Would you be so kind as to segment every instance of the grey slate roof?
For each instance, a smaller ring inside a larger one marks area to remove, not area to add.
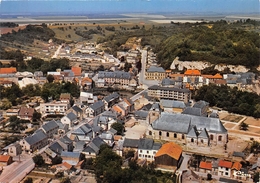
[[[117,114],[115,112],[111,111],[104,111],[102,114],[102,116],[109,117],[110,118],[117,119]]]
[[[100,135],[98,136],[102,139],[109,140],[111,140],[113,139],[113,135],[111,133],[107,133],[105,132]]]
[[[50,132],[48,131],[52,130],[56,128],[59,128],[58,124],[54,121],[56,120],[53,120],[48,122],[44,124],[43,124],[41,128],[46,132]]]
[[[88,152],[92,153],[93,152],[97,154],[99,153],[100,147],[103,143],[104,144],[106,143],[99,137],[97,137],[93,139],[87,146],[83,151],[84,152]]]
[[[142,107],[142,110],[147,111],[149,111],[151,108],[153,104],[149,103],[145,105]]]
[[[151,150],[159,150],[161,146],[161,144],[159,143],[154,143],[154,140],[152,139],[145,138],[141,138],[140,140],[139,138],[138,149]]]
[[[161,83],[162,86],[167,86],[176,84],[175,83],[175,81],[171,79],[167,78],[164,78]]]
[[[161,106],[168,108],[179,108],[183,109],[187,107],[186,106],[184,102],[183,101],[179,101],[171,100],[161,99],[160,102]]]
[[[98,76],[98,78],[119,78],[126,79],[130,80],[131,78],[131,74],[127,72],[121,71],[108,72],[106,71],[99,71]]]
[[[196,138],[197,138],[198,134],[196,126],[193,126],[190,130],[187,135],[187,137]]]
[[[205,128],[200,132],[201,133],[197,136],[200,138],[208,139],[209,137],[208,133]]]
[[[181,133],[188,134],[188,133],[192,127],[192,126],[196,126],[199,131],[200,131],[205,128],[208,132],[223,133],[227,134],[227,131],[219,119],[215,118],[211,118],[199,116],[195,116],[184,114],[175,114],[162,112],[160,117],[152,123],[152,127],[157,130],[159,130],[175,132]]]
[[[31,145],[33,145],[47,138],[47,136],[43,130],[41,129],[37,130],[36,132],[30,136],[26,137],[24,140]]]
[[[93,123],[94,125],[103,124],[108,124],[109,120],[108,117],[104,116],[97,116],[93,119]]]
[[[55,142],[49,146],[50,149],[56,153],[60,155],[64,149],[62,147],[58,142]]]
[[[79,113],[82,113],[83,111],[81,108],[76,105],[75,104],[72,108],[73,110]]]
[[[88,124],[84,124],[78,127],[78,128],[73,131],[72,130],[72,134],[79,135],[86,135],[92,131],[92,129],[90,125]]]
[[[172,91],[181,92],[186,93],[190,93],[190,90],[186,89],[177,88],[173,87],[163,87],[156,85],[152,85],[154,86],[151,86],[147,89],[150,90],[157,90]]]
[[[65,135],[66,136],[64,136],[58,140],[65,144],[73,143],[72,142],[72,141],[69,137]]]
[[[113,93],[105,97],[104,98],[104,99],[107,103],[116,99],[120,98],[120,96],[117,92],[113,92]]]
[[[108,131],[108,133],[110,133],[114,135],[117,133],[117,129],[116,131],[115,129],[111,127]]]
[[[197,116],[201,116],[202,115],[201,110],[200,108],[187,107],[187,109],[186,107],[182,113],[183,114],[187,114]]]
[[[94,111],[103,106],[104,106],[104,105],[103,101],[100,100],[90,105],[89,107],[93,109]]]
[[[165,73],[165,71],[162,67],[154,66],[150,66],[147,70],[147,72],[156,72]]]
[[[139,139],[131,139],[125,138],[124,140],[123,147],[138,148]]]
[[[149,113],[148,111],[138,110],[140,111],[135,111],[134,116],[135,114],[135,118],[140,119],[146,119]]]
[[[77,119],[77,116],[72,112],[71,112],[66,115],[71,121],[73,121]]]
[[[159,103],[153,103],[151,109],[150,107],[150,111],[162,111],[162,109]]]
[[[197,102],[193,105],[193,108],[198,108],[202,109],[208,106],[209,104],[209,103],[201,100]]]
[[[233,154],[233,156],[237,157],[241,157],[244,158],[245,156],[246,155],[242,152],[238,152],[234,151]]]

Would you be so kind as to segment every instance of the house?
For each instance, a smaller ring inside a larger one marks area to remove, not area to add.
[[[13,157],[21,154],[22,153],[22,149],[20,144],[17,142],[14,143],[8,146],[8,155],[12,156]]]
[[[232,171],[231,177],[237,179],[241,179],[239,180],[243,179],[246,180],[246,176],[242,175],[241,168],[242,170],[242,164],[239,162],[234,162],[231,168],[231,173]],[[243,174],[245,173],[244,171]]]
[[[0,68],[0,74],[10,74],[18,72],[16,71],[18,70],[14,67],[11,67],[7,68]]]
[[[75,105],[74,105],[65,113],[69,113],[72,112],[76,115],[78,119],[82,119],[83,117],[83,111],[79,106]]]
[[[13,161],[12,157],[9,155],[0,155],[0,166],[6,166],[10,165]]]
[[[104,143],[105,141],[107,145],[111,147],[114,145],[114,138],[112,134],[107,132],[104,132],[98,136],[104,141]]]
[[[98,126],[100,127],[105,131],[111,128],[111,125],[117,121],[113,118],[111,118],[107,116],[102,115],[100,116],[96,116],[93,120],[93,122],[94,126]]]
[[[69,138],[67,137],[69,136],[64,135],[66,136],[64,136],[57,141],[61,147],[62,147],[64,151],[72,152],[74,147],[73,146],[73,141]]]
[[[106,144],[106,142],[99,137],[95,137],[86,147],[82,152],[84,154],[85,154],[86,157],[94,157],[99,154],[99,152],[101,145]]]
[[[50,150],[58,155],[60,155],[62,152],[63,151],[67,149],[62,149],[64,148],[60,145],[61,141],[60,143],[56,141],[50,145],[47,149],[49,148]]]
[[[231,177],[231,172],[232,164],[234,164],[230,161],[222,160],[220,160],[218,166],[218,175],[221,176],[227,177]]]
[[[212,170],[212,163],[207,161],[201,161],[199,167],[199,171],[203,173],[210,173]]]
[[[44,131],[41,129],[39,129],[33,134],[21,140],[20,143],[21,146],[23,151],[27,152],[31,152],[31,153],[44,147],[47,145],[48,145],[48,138]]]
[[[127,115],[126,111],[127,112],[125,108],[119,104],[115,104],[114,106],[113,104],[112,110],[118,114],[118,116],[120,116],[122,118],[126,116]]]
[[[149,80],[161,80],[165,78],[166,76],[165,70],[161,67],[155,66],[151,65],[153,66],[150,66],[147,70],[145,74],[146,79]]]
[[[63,151],[61,154],[61,158],[64,160],[61,162],[66,162],[71,165],[77,165],[77,164],[81,159],[80,160],[81,156],[81,153],[79,152],[73,152]]]
[[[201,181],[200,180],[200,176],[193,171],[188,169],[189,170],[184,170],[183,169],[182,174],[181,178],[182,176],[182,181],[180,181],[184,183],[187,182],[195,182],[193,183]]]
[[[69,113],[65,116],[61,118],[61,122],[64,124],[68,124],[69,128],[70,128],[76,124],[77,124],[78,120],[76,115],[72,112]]]
[[[170,142],[162,145],[162,146],[155,155],[154,157],[156,166],[159,167],[163,167],[165,168],[170,167],[174,169],[178,169],[180,166],[182,162],[183,158],[182,154],[182,150],[181,146],[178,145],[172,142]]]
[[[71,97],[70,93],[61,93],[60,97],[60,101],[63,103],[70,103]]]
[[[56,101],[52,101],[54,102],[45,103],[41,103],[40,106],[40,112],[43,114],[60,114],[64,115],[67,110],[69,109],[70,105],[70,103],[66,102]]]
[[[6,115],[7,117],[14,116],[18,116],[18,114],[20,110],[21,109],[17,109],[14,108],[6,110]]]
[[[91,140],[93,137],[94,133],[91,126],[90,125],[86,123],[87,124],[84,124],[80,126],[76,129],[71,132],[71,134],[76,135],[79,140],[84,141],[91,141]]]
[[[113,92],[113,93],[103,98],[103,101],[105,105],[105,109],[107,110],[113,106],[114,104],[118,103],[120,99],[120,95],[116,92]]]
[[[227,143],[228,139],[228,132],[221,122],[218,118],[210,118],[206,117],[189,115],[185,114],[178,114],[161,112],[156,120],[151,121],[151,126],[148,126],[147,130],[146,135],[152,136],[153,139],[159,139],[169,141],[177,141],[181,143],[185,143],[189,145],[201,146],[216,145],[223,146]]]
[[[91,79],[87,77],[83,78],[81,81],[81,85],[83,89],[88,90],[93,88],[93,83],[92,79]]]
[[[81,75],[81,67],[71,67],[71,71],[73,72],[75,77],[80,77]]]
[[[45,123],[41,126],[41,129],[44,131],[48,138],[52,138],[54,135],[55,134],[59,133],[58,132],[59,126],[55,121],[56,120],[51,120],[53,121],[49,121]]]
[[[58,130],[58,135],[60,135],[61,136],[69,131],[69,125],[68,124],[64,124],[59,120],[56,121],[56,122],[59,127]]]
[[[125,116],[126,115],[128,114],[134,110],[134,103],[131,99],[127,98],[124,98],[122,102],[121,102],[117,104],[124,108],[125,112]]]
[[[50,168],[54,168],[57,170],[55,171],[62,172],[66,171],[68,174],[73,168],[73,166],[66,162],[62,162],[61,164],[54,165]]]
[[[50,149],[51,148],[46,148],[42,154],[41,152],[41,156],[43,157],[45,163],[50,165],[51,164],[52,164],[53,159],[57,157],[57,153]]]
[[[148,116],[149,112],[148,111],[140,110],[139,111],[135,111],[134,114],[135,119],[139,122],[142,122],[147,123],[148,121]]]
[[[161,144],[159,143],[155,143],[153,139],[143,138],[142,137],[139,141],[138,146],[138,159],[144,159],[148,161],[154,161],[154,157],[155,155],[161,147]]]
[[[131,150],[132,151],[136,152],[138,151],[138,147],[139,139],[131,139],[125,138],[123,142],[123,154],[125,154],[129,151]]]
[[[33,117],[33,114],[35,110],[33,108],[21,107],[19,112],[18,115],[19,118],[25,120],[30,120],[31,121]]]
[[[85,111],[87,116],[89,117],[93,117],[98,115],[105,111],[105,103],[104,105],[103,101],[99,100],[101,101],[94,102],[96,103],[90,105],[90,106],[87,107]]]

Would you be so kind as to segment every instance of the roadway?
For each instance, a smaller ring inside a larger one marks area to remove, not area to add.
[[[147,50],[140,50],[140,51],[142,54],[141,60],[142,66],[141,71],[139,75],[139,85],[142,85],[145,89],[153,85],[158,85],[159,83],[159,81],[157,80],[146,80],[145,77],[146,68],[147,58]]]
[[[26,159],[20,162],[15,162],[12,164],[6,167],[4,167],[3,171],[0,177],[0,182],[9,183],[15,183],[19,182],[29,173],[34,169],[35,165],[35,164],[32,159],[33,158],[28,158],[30,159]]]

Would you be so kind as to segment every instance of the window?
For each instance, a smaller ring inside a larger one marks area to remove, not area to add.
[[[150,154],[149,156],[148,154],[148,158],[151,158]]]
[[[166,136],[169,137],[169,132],[168,133],[167,131]]]
[[[192,144],[194,141],[193,137],[191,140]]]
[[[228,169],[230,168],[226,168],[226,171],[230,170]]]
[[[182,135],[182,139],[186,138],[185,137],[183,133]]]
[[[213,140],[214,139],[214,135],[211,134],[210,136],[210,140]]]
[[[218,141],[222,141],[222,136],[218,136]]]
[[[149,135],[152,135],[152,131],[149,131]]]
[[[142,150],[140,150],[140,153],[142,153]]]
[[[160,130],[159,132],[159,136],[162,136],[162,132]]]
[[[228,175],[228,172],[225,172],[225,175]]]
[[[175,132],[174,134],[174,138],[177,138],[177,134]]]
[[[204,143],[203,139],[201,139],[201,143]]]
[[[143,155],[139,154],[139,158],[140,157]]]

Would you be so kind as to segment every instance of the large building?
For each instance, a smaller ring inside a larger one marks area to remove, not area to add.
[[[128,86],[130,82],[131,78],[131,74],[127,72],[121,71],[108,72],[106,71],[99,71],[98,75],[98,79],[104,79],[105,85],[106,86],[111,86],[115,84],[119,84],[123,86]]]
[[[218,118],[213,118],[200,116],[196,116],[184,114],[180,114],[168,113],[162,112],[159,116],[155,121],[151,121],[151,125],[149,126],[146,134],[154,139],[159,139],[169,141],[174,141],[191,145],[198,146],[202,146],[206,147],[212,145],[219,145],[224,146],[228,141],[228,133],[226,129]]]
[[[161,67],[155,66],[151,66],[151,67],[147,69],[146,73],[145,73],[147,81],[148,80],[162,80],[166,77],[166,73],[164,69]]]
[[[148,88],[148,96],[160,99],[169,99],[173,100],[184,101],[186,103],[188,103],[191,98],[190,90],[186,89],[182,89],[173,87],[163,87],[155,85],[154,85]]]
[[[65,112],[69,109],[70,105],[70,103],[60,102],[62,101],[53,101],[55,102],[45,103],[41,103],[40,106],[40,112],[43,114],[65,114]]]

